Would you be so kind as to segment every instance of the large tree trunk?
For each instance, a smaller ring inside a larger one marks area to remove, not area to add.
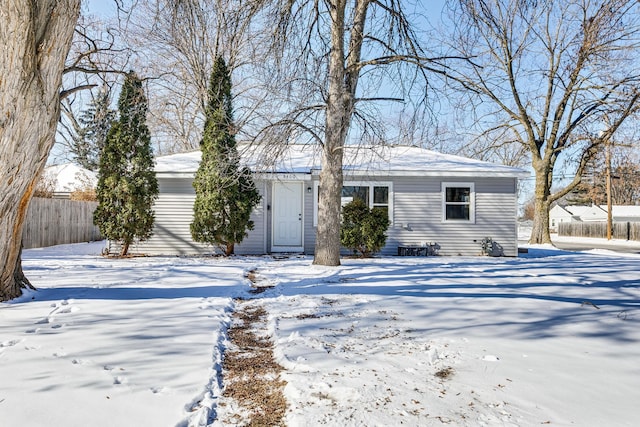
[[[346,85],[345,54],[344,44],[345,36],[345,0],[337,0],[331,11],[332,18],[331,29],[331,49],[329,61],[329,85],[328,98],[326,104],[325,137],[323,149],[323,160],[319,183],[318,222],[314,258],[313,264],[331,266],[340,266],[340,228],[341,194],[343,183],[343,149],[347,136],[353,108],[353,97]]]
[[[74,28],[79,16],[80,0],[0,0],[0,44],[2,48],[0,59],[0,300],[15,298],[21,294],[21,289],[28,281],[16,279],[16,272],[21,270],[19,265],[22,233],[25,217],[36,183],[55,140],[56,127],[59,117],[60,90],[64,63],[70,47]]]
[[[22,250],[20,250],[16,263],[14,271],[14,280],[19,288],[26,288],[35,289],[25,275],[22,268],[21,255]]]
[[[340,265],[340,228],[341,194],[343,182],[342,163],[343,149],[339,146],[332,149],[327,147],[326,141],[323,156],[323,166],[320,175],[318,209],[318,221],[314,259],[313,263],[318,265],[335,266]]]
[[[548,183],[550,180],[548,172],[536,170],[536,174],[534,208],[534,216],[532,232],[529,243],[534,244],[542,244],[551,243],[549,228],[550,191],[550,187]]]

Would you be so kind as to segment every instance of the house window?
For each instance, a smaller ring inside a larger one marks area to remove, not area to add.
[[[362,200],[365,204],[369,205],[369,199],[370,201],[369,192],[369,186],[343,186],[341,196],[341,205],[344,206],[352,201],[357,199]]]
[[[373,199],[372,208],[384,211],[389,218],[389,186],[373,186]]]
[[[374,183],[362,182],[345,182],[341,194],[341,205],[343,206],[356,199],[362,200],[368,206],[373,209],[383,210],[388,216],[390,221],[392,220],[391,215],[391,198],[392,184],[389,182],[378,182]],[[317,206],[319,194],[318,182],[315,183],[314,212],[314,226],[317,226]]]
[[[458,221],[475,222],[475,217],[474,207],[475,199],[474,183],[442,183],[443,203],[443,221]]]

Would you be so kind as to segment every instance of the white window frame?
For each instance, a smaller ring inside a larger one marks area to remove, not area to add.
[[[343,187],[348,186],[369,187],[369,209],[374,207],[373,199],[374,193],[374,187],[388,187],[388,215],[390,223],[390,227],[393,223],[393,183],[389,181],[343,181]],[[319,181],[315,181],[313,189],[313,226],[317,228],[318,218],[318,201]]]
[[[471,182],[442,182],[441,190],[442,194],[442,222],[447,223],[475,223],[475,183]],[[466,203],[447,203],[446,196],[446,192],[447,188],[455,188],[468,187],[470,190],[470,200]],[[446,214],[446,208],[448,204],[466,205],[468,203],[469,207],[469,219],[447,219]]]

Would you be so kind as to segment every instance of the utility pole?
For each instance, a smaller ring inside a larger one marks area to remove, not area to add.
[[[612,205],[611,182],[611,147],[610,140],[608,137],[605,143],[606,171],[606,182],[607,204],[607,240],[611,240],[612,236]]]

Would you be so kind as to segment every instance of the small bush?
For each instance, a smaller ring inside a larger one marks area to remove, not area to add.
[[[53,198],[53,194],[57,183],[57,178],[45,172],[40,178],[37,182],[33,197],[46,198]]]
[[[356,199],[343,207],[342,211],[341,238],[341,244],[345,247],[353,251],[354,255],[360,254],[363,257],[367,257],[379,251],[384,247],[386,240],[386,234],[389,224],[387,213],[383,210],[374,208],[370,209],[363,200]]]
[[[95,190],[90,188],[84,189],[78,189],[70,193],[69,198],[70,200],[79,201],[97,201],[97,196]]]

